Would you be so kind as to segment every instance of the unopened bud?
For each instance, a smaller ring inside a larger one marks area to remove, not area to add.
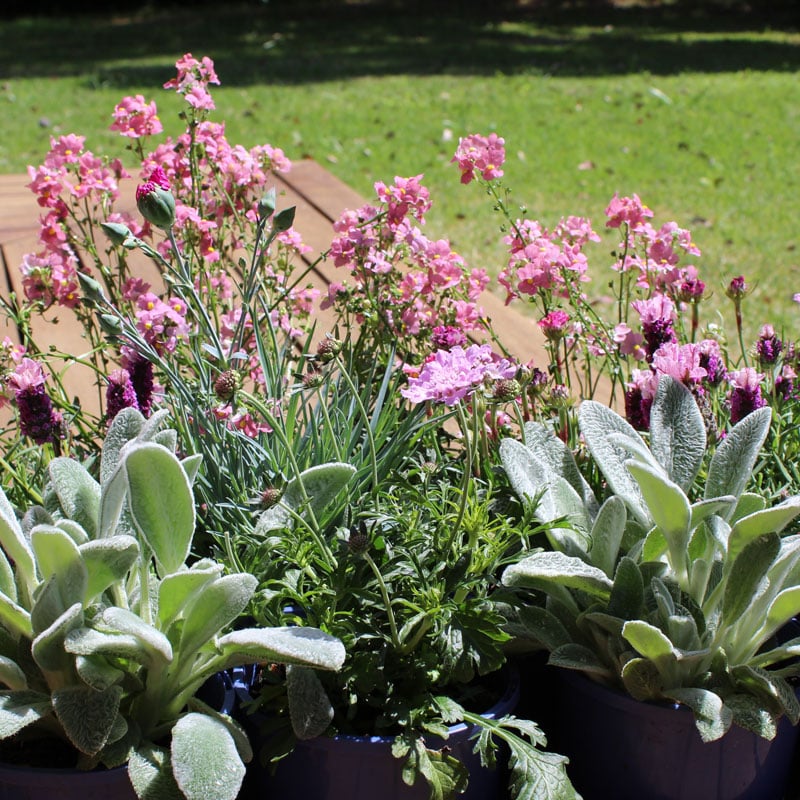
[[[110,241],[115,245],[124,245],[128,239],[132,238],[132,234],[129,228],[125,225],[121,223],[107,222],[101,222],[101,227]]]
[[[137,207],[144,218],[152,224],[164,230],[169,230],[173,226],[175,219],[175,199],[171,192],[162,188],[152,180],[138,186],[136,192],[136,199]]]
[[[274,188],[272,188],[258,201],[257,211],[260,219],[266,219],[270,217],[275,210],[276,200],[276,193]]]
[[[296,208],[293,206],[277,213],[273,220],[273,231],[280,232],[286,231],[292,227],[294,220]]]

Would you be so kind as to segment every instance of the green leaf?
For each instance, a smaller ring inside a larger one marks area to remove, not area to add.
[[[83,609],[81,603],[75,603],[34,639],[31,646],[32,655],[37,664],[43,671],[52,673],[69,670],[73,660],[64,648],[65,639],[68,634],[83,624]]]
[[[235,573],[216,578],[205,584],[202,591],[195,594],[193,602],[185,611],[180,642],[181,659],[184,659],[210,641],[238,617],[247,606],[258,584],[257,578],[247,573]]]
[[[591,544],[589,554],[591,564],[603,570],[608,577],[613,576],[621,544],[625,531],[627,519],[627,513],[624,501],[619,497],[612,495],[603,503],[598,512],[590,534]]]
[[[702,414],[691,392],[681,383],[667,376],[662,376],[659,380],[650,415],[650,447],[653,455],[672,481],[688,493],[701,467],[706,447],[706,431]]]
[[[63,607],[68,607],[75,603],[81,603],[85,600],[88,581],[88,573],[77,544],[67,533],[57,527],[36,526],[31,533],[31,542],[43,581],[55,575]]]
[[[138,543],[135,538],[125,535],[118,535],[91,541],[79,546],[79,551],[87,570],[88,578],[84,602],[89,603],[114,584],[123,581],[138,559],[140,551]]]
[[[64,646],[67,651],[75,655],[88,656],[105,656],[111,658],[119,658],[130,659],[152,667],[163,664],[163,658],[159,655],[154,659],[153,651],[137,636],[130,634],[111,634],[98,631],[91,628],[83,627],[69,632],[66,636]]]
[[[570,643],[559,647],[551,652],[548,663],[553,666],[611,677],[610,668],[600,660],[595,652],[587,647],[576,643]]]
[[[643,658],[631,658],[622,668],[621,677],[626,690],[633,698],[639,701],[648,701],[662,698],[663,681],[660,673],[653,661]]]
[[[312,739],[323,734],[329,726],[333,718],[334,709],[315,671],[306,667],[288,666],[286,672],[286,690],[292,729],[296,737],[300,740]]]
[[[509,787],[511,796],[517,800],[580,800],[580,796],[570,782],[566,768],[568,761],[565,757],[555,753],[541,751],[519,737],[511,737],[504,739],[510,749],[509,765],[511,772]]]
[[[542,589],[546,591],[548,586],[552,584],[583,591],[605,600],[609,598],[613,583],[602,570],[588,564],[576,557],[550,551],[533,554],[506,568],[502,577],[503,584],[507,586],[516,586]]]
[[[126,673],[122,670],[112,666],[103,656],[97,657],[75,656],[75,668],[80,679],[89,687],[98,691],[103,691],[121,682]]]
[[[159,585],[158,619],[160,630],[167,630],[172,621],[179,616],[187,605],[191,603],[195,596],[199,592],[210,582],[220,576],[223,566],[217,563],[197,562],[189,569],[164,576]]]
[[[797,725],[800,720],[800,702],[794,689],[786,680],[773,672],[754,666],[741,665],[731,668],[730,673],[736,684],[750,693],[762,698],[769,702],[778,712],[786,715],[792,725]]]
[[[628,620],[640,617],[643,613],[644,599],[644,582],[640,571],[635,561],[628,557],[623,557],[618,566],[614,578],[613,588],[610,595],[607,610],[607,614]]]
[[[521,631],[517,630],[514,623],[511,628],[515,640],[524,635],[543,646],[546,650],[551,651],[560,646],[571,642],[572,640],[569,632],[555,615],[548,610],[538,605],[532,605],[518,609],[517,618]]]
[[[96,537],[100,502],[100,486],[83,466],[74,459],[66,457],[56,457],[49,462],[48,469],[50,478],[65,516],[77,522],[84,528],[91,538]]]
[[[33,627],[30,614],[13,600],[4,594],[0,593],[0,624],[4,626],[7,630],[17,637],[31,638],[33,635]]]
[[[105,609],[92,620],[92,625],[97,632],[113,635],[127,635],[134,636],[151,656],[152,663],[172,661],[173,655],[172,647],[166,636],[153,626],[148,624],[137,615],[126,609],[113,606]]]
[[[121,450],[130,441],[137,437],[145,423],[145,418],[138,409],[130,408],[124,408],[115,415],[105,436],[101,453],[100,470],[100,477],[101,485],[104,486],[121,464]]]
[[[735,506],[737,501],[735,497],[731,496],[700,500],[691,505],[691,519],[690,526],[693,531],[704,521],[709,517],[716,514],[720,514],[724,517],[728,517]]]
[[[772,635],[792,619],[800,613],[800,586],[791,586],[779,592],[769,607],[762,632],[762,638],[767,638]]]
[[[686,495],[678,485],[649,467],[635,462],[628,462],[628,468],[638,484],[652,519],[664,535],[674,568],[682,566],[685,559],[691,532],[689,526],[691,518],[690,504]]]
[[[755,462],[768,433],[771,420],[771,410],[768,405],[751,412],[732,428],[716,449],[710,463],[704,491],[704,498],[720,497],[726,495],[739,496],[752,475]]]
[[[21,691],[28,688],[26,674],[18,664],[9,657],[0,655],[0,683],[12,690],[17,691]]]
[[[0,488],[0,544],[10,559],[14,562],[16,570],[24,582],[29,591],[32,591],[36,581],[36,570],[33,553],[18,521],[13,507],[2,490]],[[17,600],[14,596],[11,600]]]
[[[128,763],[128,772],[131,783],[139,800],[187,800],[176,783],[173,773],[169,751],[146,742],[131,753]]]
[[[110,687],[104,691],[97,691],[87,687],[75,686],[67,686],[53,691],[52,702],[54,711],[71,743],[81,752],[91,755],[99,753],[108,740],[118,714],[122,690],[119,686]]]
[[[81,545],[89,541],[89,535],[79,523],[73,520],[63,518],[55,521],[55,527],[67,533],[77,545]]]
[[[749,542],[762,535],[774,532],[779,533],[793,520],[800,514],[800,496],[794,496],[781,503],[774,506],[738,519],[732,526],[728,539],[728,564],[729,566]]]
[[[618,414],[598,401],[584,400],[578,408],[579,426],[591,454],[608,483],[611,490],[625,501],[630,511],[643,526],[649,528],[649,518],[643,506],[640,493],[625,465],[629,458],[628,450],[613,442],[611,435],[617,433],[631,439],[634,445],[646,449],[646,444],[632,426]]]
[[[677,655],[669,638],[658,628],[642,620],[630,620],[624,625],[622,635],[637,652],[654,662],[659,669],[663,671],[667,663],[675,659]]]
[[[344,647],[340,640],[318,629],[288,626],[271,628],[250,628],[233,631],[221,637],[218,641],[218,649],[227,656],[224,668],[256,662],[263,660],[286,664],[294,664],[335,671],[342,667],[346,654]]]
[[[0,739],[6,739],[14,735],[26,727],[49,715],[52,711],[50,696],[37,692],[28,690],[12,691],[0,691]]]
[[[676,688],[663,691],[664,696],[689,707],[694,713],[696,726],[703,742],[711,742],[720,738],[729,730],[733,717],[732,712],[724,705],[722,700],[718,695],[711,691],[699,688]]]
[[[137,530],[153,553],[162,575],[178,571],[184,564],[189,554],[195,526],[195,506],[190,484],[177,456],[158,444],[136,444],[125,452],[124,461],[129,488],[128,502]]]
[[[733,715],[733,722],[743,728],[750,731],[767,740],[773,740],[777,733],[777,721],[775,715],[762,705],[757,698],[749,694],[736,694],[725,697],[725,704]]]
[[[778,554],[780,547],[778,534],[770,533],[762,535],[748,543],[737,556],[731,567],[724,589],[722,607],[722,625],[732,625],[747,613],[748,608],[753,604],[755,597],[762,589],[762,584],[769,569]]]
[[[240,758],[234,741],[230,733],[222,723],[203,714],[192,712],[182,717],[172,729],[171,754],[172,770],[177,783],[187,800],[236,800],[245,774],[245,768]]]

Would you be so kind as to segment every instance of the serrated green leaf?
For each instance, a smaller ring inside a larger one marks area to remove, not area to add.
[[[225,726],[217,720],[202,714],[192,712],[182,717],[173,727],[170,751],[173,773],[177,783],[187,800],[207,800],[212,797],[216,800],[235,800],[240,790],[246,769],[239,756],[234,740]]]
[[[429,800],[449,800],[464,791],[467,787],[469,774],[465,765],[446,750],[437,751],[425,747],[423,740],[419,739],[415,741],[415,748],[410,752],[409,763],[403,768],[403,781],[409,785],[413,785],[417,774],[421,774],[427,782],[429,793]]]
[[[124,462],[129,487],[128,504],[137,530],[153,553],[162,576],[180,570],[189,554],[195,526],[195,508],[190,484],[180,462],[172,452],[157,444],[145,443],[136,445],[125,451]]]

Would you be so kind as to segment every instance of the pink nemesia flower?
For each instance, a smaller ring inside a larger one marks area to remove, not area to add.
[[[644,360],[646,357],[646,351],[643,346],[644,338],[642,334],[635,332],[625,323],[621,323],[615,326],[613,333],[614,342],[617,344],[619,353],[626,356],[631,355],[638,360]]]
[[[503,176],[502,166],[505,160],[504,139],[493,133],[487,137],[477,134],[473,134],[459,139],[459,145],[450,163],[457,163],[461,171],[461,183],[468,184],[475,178],[475,172],[479,173],[484,180],[492,180]]]
[[[145,136],[160,134],[163,130],[163,126],[158,116],[156,104],[153,100],[148,104],[142,95],[138,94],[134,97],[126,96],[115,106],[113,114],[114,120],[109,129],[113,131],[117,131],[122,135],[136,140]]]
[[[653,212],[641,202],[640,198],[635,194],[631,197],[620,197],[616,192],[605,211],[607,219],[607,228],[619,228],[624,222],[632,229],[636,229],[643,223],[645,219],[653,217]]]

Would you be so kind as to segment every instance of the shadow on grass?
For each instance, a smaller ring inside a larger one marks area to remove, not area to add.
[[[800,46],[765,39],[762,23],[747,16],[679,13],[675,8],[625,9],[606,8],[548,12],[460,13],[447,4],[435,11],[377,6],[318,7],[197,5],[191,10],[144,11],[115,17],[105,16],[19,18],[0,26],[0,78],[85,75],[89,84],[120,87],[157,84],[170,75],[175,59],[184,52],[211,56],[228,86],[262,83],[297,83],[399,74],[442,75],[522,74],[569,76],[601,76],[645,71],[660,75],[685,72],[788,71],[800,70]]]

